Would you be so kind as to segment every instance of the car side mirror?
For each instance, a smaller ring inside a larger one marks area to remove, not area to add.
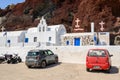
[[[113,55],[110,55],[111,58]]]

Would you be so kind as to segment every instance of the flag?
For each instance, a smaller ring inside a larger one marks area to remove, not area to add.
[[[2,35],[5,36],[7,35],[7,32],[6,32]]]

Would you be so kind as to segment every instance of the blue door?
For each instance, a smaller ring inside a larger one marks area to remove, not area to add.
[[[80,38],[74,38],[74,46],[80,46]]]
[[[69,41],[67,41],[66,44],[69,45]]]

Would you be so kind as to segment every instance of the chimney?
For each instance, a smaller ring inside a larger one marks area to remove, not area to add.
[[[91,22],[91,33],[94,33],[94,22]]]

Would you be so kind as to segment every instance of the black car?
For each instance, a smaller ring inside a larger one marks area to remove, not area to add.
[[[30,50],[27,55],[26,58],[25,64],[26,64],[28,68],[35,67],[40,67],[44,68],[48,65],[46,64],[57,63],[58,63],[58,56],[55,54],[50,50]]]

